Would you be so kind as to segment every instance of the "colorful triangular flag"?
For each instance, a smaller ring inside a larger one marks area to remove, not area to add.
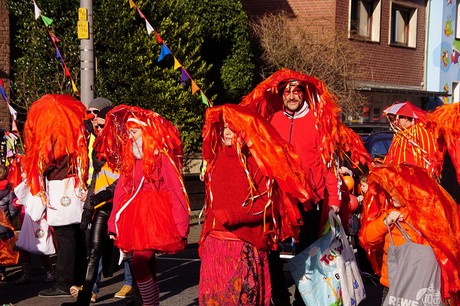
[[[17,125],[15,120],[12,121],[12,126],[11,131],[13,132],[17,132],[18,130]]]
[[[182,68],[181,71],[181,78],[180,83],[181,81],[182,85],[186,85],[186,81],[190,79],[189,75],[188,74],[185,69]]]
[[[7,104],[8,100],[8,99],[3,86],[2,85],[4,84],[0,85],[0,93],[2,97]]]
[[[199,89],[199,88],[193,80],[192,80],[191,84],[192,90],[192,94],[195,94]]]
[[[146,19],[146,18],[137,6],[136,7],[136,8],[141,18]]]
[[[45,16],[41,15],[41,17],[46,26],[48,27],[52,24],[53,20],[52,19]]]
[[[8,107],[11,115],[13,119],[13,120],[17,120],[17,111],[9,104],[8,103]]]
[[[179,61],[178,61],[176,57],[174,57],[174,70],[175,70],[182,67],[182,66]]]
[[[50,32],[50,35],[53,42],[56,43],[60,42],[59,38],[57,38],[54,34]]]
[[[164,59],[165,56],[169,54],[173,54],[171,52],[165,44],[163,44],[161,50],[160,55],[158,59],[158,63],[159,62]]]
[[[150,35],[154,30],[152,26],[150,24],[146,18],[145,22],[146,20],[146,26],[149,37]]]
[[[36,1],[33,1],[34,7],[35,20],[36,20],[40,17],[41,13],[41,11],[35,2]]]
[[[72,78],[71,82],[72,88],[74,93],[78,95],[78,90],[74,81],[73,80]]]
[[[129,0],[130,9],[131,8],[132,8],[136,6],[134,2],[131,0]]]
[[[61,56],[59,51],[56,47],[56,57],[62,64],[63,61],[62,56]]]
[[[156,31],[154,32],[157,40],[158,44],[162,44],[163,42],[163,40],[157,32]]]
[[[67,77],[71,77],[70,71],[68,70],[67,66],[64,67],[65,71],[65,76]]]
[[[200,91],[201,95],[202,103],[209,107],[210,105],[208,100],[202,91]]]

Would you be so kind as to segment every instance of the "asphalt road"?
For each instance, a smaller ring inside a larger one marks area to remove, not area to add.
[[[157,257],[158,276],[160,283],[160,306],[184,306],[199,305],[197,300],[200,263],[198,255],[198,247],[197,243],[201,229],[201,226],[196,218],[198,211],[194,211],[195,218],[190,226],[189,245],[183,252],[175,255],[161,255]],[[51,287],[42,281],[45,275],[43,270],[40,266],[38,257],[33,256],[32,265],[32,281],[23,285],[16,285],[12,282],[20,277],[21,273],[20,266],[8,267],[7,272],[7,281],[0,284],[0,305],[11,303],[15,306],[48,306],[60,305],[64,302],[74,301],[74,298],[42,298],[37,296],[39,291]],[[141,305],[138,299],[130,300],[113,298],[114,294],[123,286],[123,274],[121,269],[110,278],[103,278],[101,288],[96,302],[91,305]],[[364,278],[368,297],[360,306],[375,306],[380,305],[381,287],[373,284],[369,278]],[[294,290],[294,286],[286,264],[285,275],[289,283],[291,294]]]

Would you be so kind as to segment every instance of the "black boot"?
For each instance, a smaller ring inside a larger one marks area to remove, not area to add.
[[[90,304],[92,293],[91,291],[87,292],[88,291],[80,291],[78,294],[77,301],[75,302],[70,302],[62,303],[61,306],[89,306]]]

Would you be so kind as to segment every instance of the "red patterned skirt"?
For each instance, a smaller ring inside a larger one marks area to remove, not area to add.
[[[116,225],[118,229],[117,239],[115,243],[122,251],[147,250],[155,250],[164,253],[175,253],[184,249],[188,241],[180,235],[175,224],[172,212],[172,204],[168,193],[156,191],[141,191],[121,213]],[[126,195],[121,200],[120,209],[130,199],[132,195]]]
[[[267,252],[258,250],[248,243],[243,241],[227,240],[221,240],[208,236],[203,244],[200,248],[201,266],[199,288],[199,305],[225,306],[232,305],[253,305],[266,306],[270,305],[271,289],[268,262]]]

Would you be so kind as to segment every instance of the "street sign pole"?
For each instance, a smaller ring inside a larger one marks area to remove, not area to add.
[[[80,78],[80,97],[82,102],[87,106],[94,97],[94,70],[95,72],[94,63],[94,55],[93,32],[92,25],[93,27],[93,19],[92,0],[80,0],[80,5],[78,17],[79,17],[78,24],[78,37],[80,40],[80,71],[81,69]]]

